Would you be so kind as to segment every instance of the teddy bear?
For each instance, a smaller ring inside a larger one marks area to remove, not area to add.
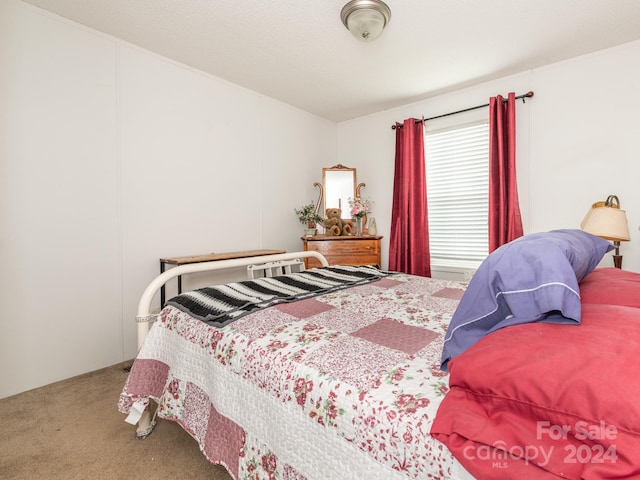
[[[326,218],[323,223],[326,235],[332,236],[351,235],[352,231],[352,227],[351,224],[342,220],[341,215],[342,211],[338,208],[327,208],[325,212]]]

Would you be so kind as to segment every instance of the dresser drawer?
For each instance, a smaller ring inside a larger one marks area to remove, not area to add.
[[[379,266],[381,262],[381,237],[368,236],[360,237],[333,237],[318,236],[314,237],[303,237],[304,251],[316,251],[324,255],[327,259],[330,265],[352,265],[356,266],[365,265],[375,265]],[[319,262],[311,258],[305,260],[306,268],[311,268],[320,266]]]

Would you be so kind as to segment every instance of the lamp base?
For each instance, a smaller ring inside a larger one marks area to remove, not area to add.
[[[621,269],[622,267],[622,255],[613,255],[614,265],[615,268]]]

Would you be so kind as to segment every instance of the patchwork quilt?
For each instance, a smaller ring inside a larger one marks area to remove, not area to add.
[[[448,389],[448,374],[439,369],[443,337],[466,284],[394,273],[376,281],[296,301],[276,304],[247,314],[220,329],[212,326],[171,305],[164,308],[143,344],[120,398],[118,410],[127,414],[135,402],[157,401],[159,417],[176,421],[196,439],[209,461],[224,465],[234,478],[301,480],[342,478],[393,479],[460,479],[470,477],[444,445],[429,435],[438,406]]]

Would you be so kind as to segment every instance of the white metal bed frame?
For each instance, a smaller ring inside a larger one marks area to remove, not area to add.
[[[151,311],[152,300],[163,285],[170,280],[180,275],[191,273],[220,270],[242,267],[247,267],[248,278],[253,278],[256,271],[263,270],[266,276],[271,276],[279,271],[290,273],[292,266],[296,266],[300,270],[304,270],[304,263],[302,259],[312,257],[318,260],[323,267],[329,266],[328,260],[319,252],[311,251],[269,255],[181,265],[166,271],[155,278],[145,289],[139,301],[136,318],[137,326],[137,349],[140,350],[151,324],[156,318],[158,314]],[[137,424],[136,437],[140,439],[145,438],[152,432],[155,422],[148,409],[141,410],[134,405],[131,413],[127,419],[128,423]]]
[[[252,264],[247,266],[247,275],[249,279],[255,279],[258,272],[262,272],[262,276],[269,278],[275,276],[291,273],[294,271],[300,272],[305,270],[305,265],[303,260],[299,258],[296,258],[291,260],[286,260],[274,261],[262,264]]]

